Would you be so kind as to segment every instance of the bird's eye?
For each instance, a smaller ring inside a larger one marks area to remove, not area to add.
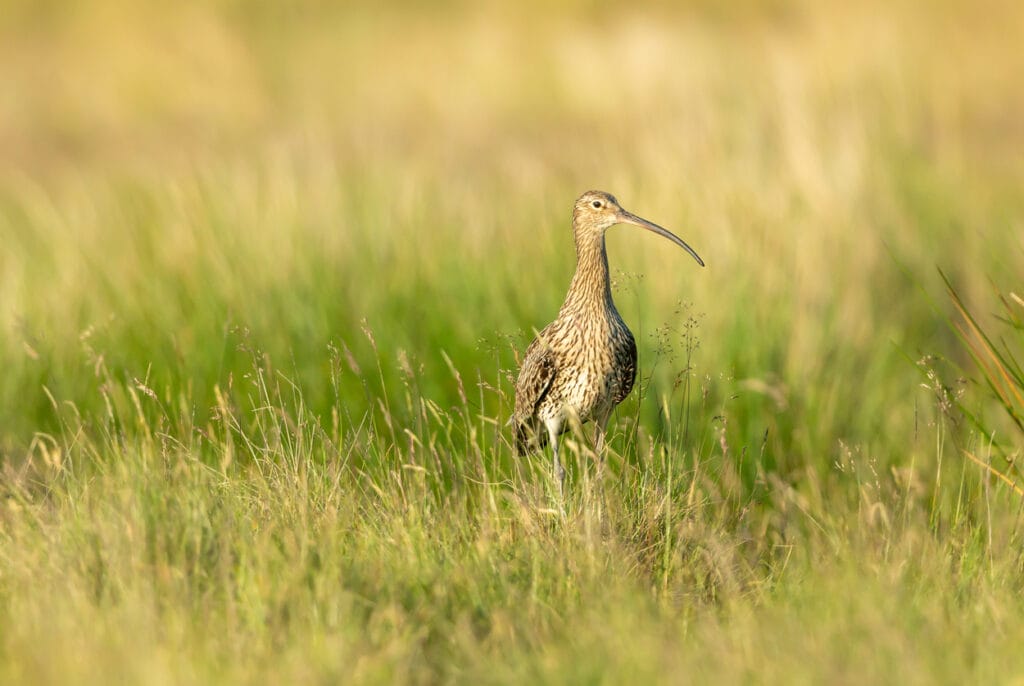
[[[592,206],[596,209],[600,209],[602,206],[602,202],[598,200],[596,200],[592,202]]]

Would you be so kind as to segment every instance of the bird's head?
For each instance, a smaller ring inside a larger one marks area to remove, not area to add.
[[[676,235],[661,227],[623,209],[613,195],[602,191],[587,191],[576,200],[573,215],[574,231],[599,236],[609,228],[617,224],[631,224],[649,230],[670,240],[685,250],[703,267],[704,262],[691,247]]]

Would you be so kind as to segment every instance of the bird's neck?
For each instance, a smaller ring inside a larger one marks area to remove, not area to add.
[[[562,313],[603,312],[614,309],[610,286],[608,261],[603,233],[595,236],[582,237],[576,236],[577,266],[565,302],[562,308]]]

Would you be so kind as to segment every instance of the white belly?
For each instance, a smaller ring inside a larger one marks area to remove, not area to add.
[[[613,377],[610,371],[587,369],[583,369],[570,376],[572,380],[562,388],[561,407],[564,418],[575,416],[580,422],[586,422],[594,417],[598,409],[610,402]]]

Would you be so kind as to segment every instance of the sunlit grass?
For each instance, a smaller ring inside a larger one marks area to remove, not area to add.
[[[97,0],[75,5],[11,2],[0,15],[0,144],[8,161],[0,171],[0,675],[2,683],[609,682],[992,682],[1021,673],[1020,453],[1016,300],[1004,300],[1009,327],[991,317],[993,290],[1017,294],[1024,263],[1024,106],[1017,83],[1024,57],[1011,30],[1022,12],[1010,2],[974,7],[875,4],[861,8],[785,2],[636,9],[623,6],[331,9],[310,2],[254,8],[242,3],[121,4]],[[608,471],[600,484],[585,435],[568,440],[570,484],[564,521],[553,501],[548,456],[514,459],[505,429],[518,353],[557,310],[574,266],[568,208],[586,188],[611,190],[625,206],[679,233],[708,261],[706,271],[655,238],[620,226],[607,237],[617,304],[640,343],[639,388],[614,416]]]

